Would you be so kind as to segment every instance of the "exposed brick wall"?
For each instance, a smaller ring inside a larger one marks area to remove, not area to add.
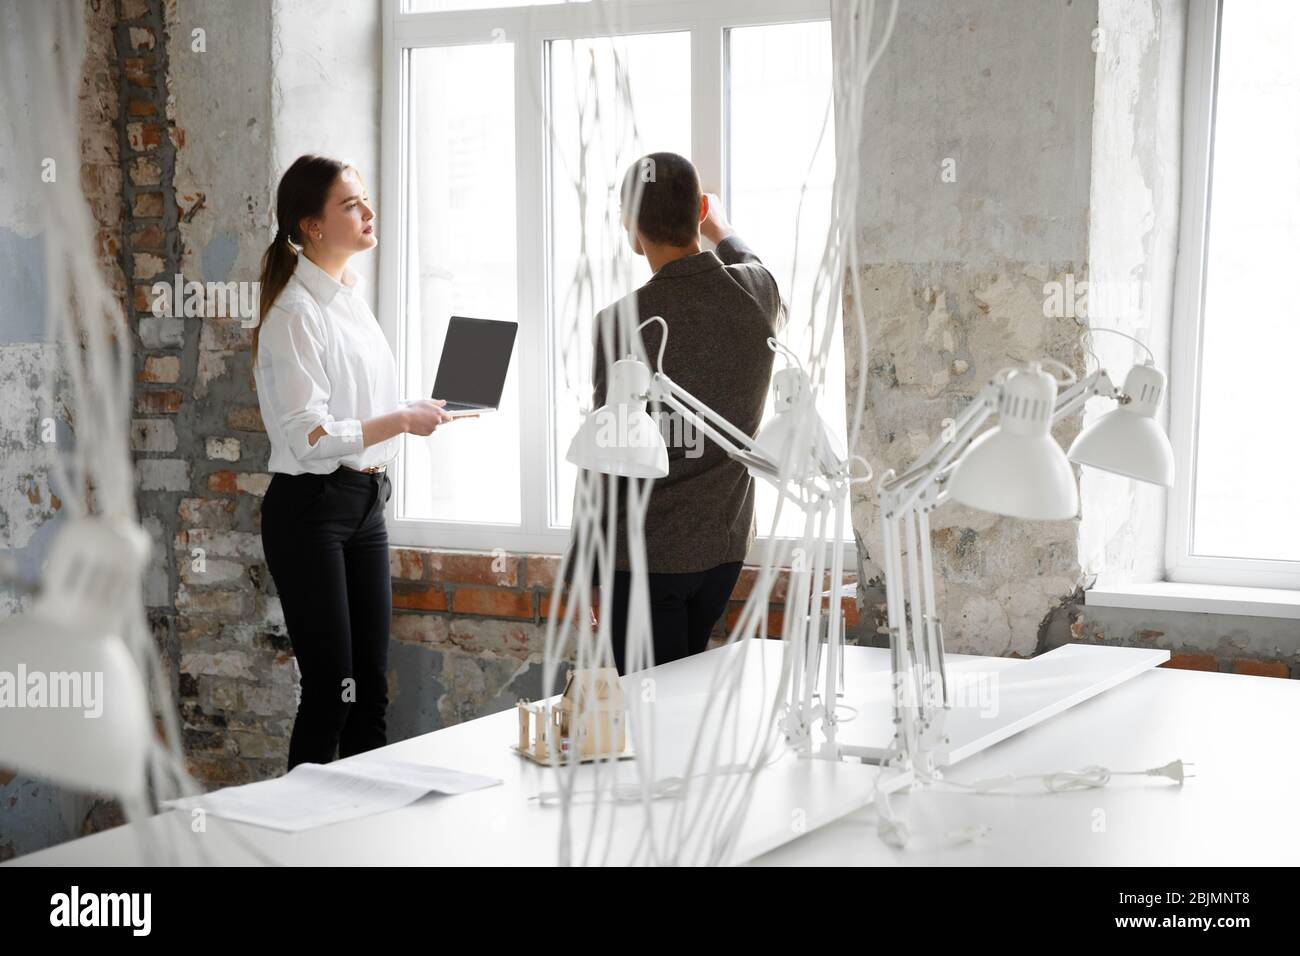
[[[553,586],[560,562],[556,556],[454,551],[393,547],[391,565],[394,586],[394,617],[410,635],[425,630],[434,635],[441,626],[438,621],[458,620],[463,630],[477,620],[507,620],[542,625],[552,616],[562,616],[565,608],[563,591],[555,608],[551,607]],[[745,566],[733,592],[726,615],[714,629],[715,638],[722,639],[735,622],[757,579],[758,568]],[[777,576],[769,595],[768,636],[780,637],[790,572],[782,570]],[[864,642],[868,639],[855,598],[842,598],[847,633],[852,641]],[[847,574],[845,583],[855,583],[855,575]]]
[[[392,677],[391,738],[426,732],[509,707],[518,697],[536,698],[543,694],[542,665],[548,619],[565,614],[563,591],[554,610],[550,601],[560,559],[551,555],[461,552],[395,547],[390,560],[395,594],[390,671]],[[753,584],[756,569],[746,567],[733,595],[732,608],[714,630],[714,644],[721,641]],[[787,579],[781,575],[773,588],[768,617],[770,629],[779,636]],[[854,600],[844,601],[851,643],[871,643],[871,636],[864,632]],[[400,674],[415,684],[404,687]]]
[[[123,240],[123,225],[126,218],[120,145],[122,81],[114,33],[117,14],[115,0],[87,0],[85,5],[86,25],[86,56],[83,65],[78,106],[81,155],[81,184],[96,223],[95,248],[101,273],[123,309],[127,309],[129,284]],[[76,832],[68,836],[87,835],[122,823],[125,818],[116,802],[91,797]]]
[[[1263,660],[1230,656],[1218,657],[1212,654],[1198,653],[1172,653],[1169,661],[1159,666],[1171,668],[1220,672],[1254,676],[1281,678],[1300,678],[1300,670],[1294,662],[1287,660]]]
[[[394,547],[391,554],[394,599],[392,671],[414,677],[418,686],[405,687],[394,677],[393,730],[403,736],[421,733],[507,707],[519,696],[534,698],[542,694],[541,672],[548,619],[565,615],[565,592],[552,609],[552,592],[560,560],[550,555],[460,552]],[[744,568],[727,613],[714,629],[713,644],[724,641],[755,581],[757,568]],[[853,598],[842,601],[849,643],[874,643],[876,637],[862,622],[869,617],[875,631],[876,609],[861,615]],[[789,574],[781,573],[773,585],[767,617],[770,635],[780,637]]]
[[[264,471],[268,450],[248,367],[251,331],[205,294],[199,316],[153,295],[155,282],[181,283],[182,303],[192,294],[186,283],[214,280],[255,281],[256,274],[211,275],[205,237],[218,230],[255,246],[265,228],[265,199],[272,186],[258,172],[255,153],[238,153],[247,170],[249,195],[228,195],[209,205],[206,172],[227,167],[239,144],[229,126],[237,121],[240,131],[268,126],[269,94],[259,96],[252,72],[239,79],[241,58],[265,60],[268,51],[232,38],[230,11],[157,0],[121,0],[115,40],[121,77],[126,257],[136,338],[136,380],[132,434],[142,521],[155,541],[145,596],[155,634],[169,661],[189,769],[201,785],[213,788],[282,774],[296,705],[294,662],[260,544],[260,502],[271,477]],[[217,115],[195,93],[196,88],[229,107]],[[194,47],[192,29],[212,34],[211,49]],[[185,124],[202,124],[187,144]]]
[[[96,221],[95,245],[98,263],[106,281],[125,309],[127,281],[122,265],[123,177],[118,133],[120,110],[120,80],[113,27],[116,15],[114,0],[86,0],[87,50],[82,72],[78,120],[80,131],[82,188]]]
[[[168,134],[165,38],[160,4],[141,0],[121,0],[113,31],[120,95],[119,146],[123,173],[121,185],[124,214],[121,233],[125,274],[131,293],[128,314],[135,334],[133,415],[130,436],[137,481],[137,501],[144,525],[153,534],[153,551],[145,582],[145,599],[155,637],[174,669],[175,645],[168,596],[171,574],[156,515],[164,505],[164,493],[179,487],[186,477],[186,464],[176,457],[181,441],[175,416],[183,403],[181,349],[183,338],[178,324],[152,314],[150,288],[156,279],[170,279],[177,266],[179,244],[172,213],[171,171],[175,148]]]
[[[1267,677],[1300,679],[1300,651],[1295,646],[1296,622],[1225,615],[1088,608],[1081,592],[1047,616],[1040,630],[1039,653],[1068,642],[1168,649],[1172,656],[1162,667]],[[1288,635],[1281,639],[1269,640],[1279,634]]]
[[[393,729],[401,736],[425,732],[508,707],[517,696],[535,697],[542,692],[540,676],[550,596],[560,560],[552,556],[455,552],[395,547],[390,558],[394,589],[393,670],[414,679],[417,686],[402,686],[395,680]],[[1042,652],[1067,641],[1170,647],[1175,653],[1167,666],[1282,677],[1296,674],[1296,662],[1286,659],[1261,659],[1232,652],[1231,637],[1226,635],[1220,656],[1180,648],[1164,631],[1141,629],[1109,638],[1095,620],[1090,626],[1076,607],[1073,625],[1061,640],[1043,640],[1036,652]],[[878,581],[867,582],[861,606],[852,598],[843,598],[847,644],[888,646],[884,594]],[[714,631],[714,644],[725,639],[756,579],[758,569],[746,566],[732,596],[727,614]],[[789,572],[781,573],[771,589],[767,620],[768,634],[780,635]],[[1071,613],[1063,608],[1050,619]],[[1044,621],[1044,636],[1053,629]],[[1007,656],[1022,657],[1017,650]]]

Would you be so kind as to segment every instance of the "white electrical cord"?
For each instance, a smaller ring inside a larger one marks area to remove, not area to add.
[[[1077,383],[1078,379],[1078,375],[1066,364],[1056,359],[1049,357],[1045,357],[1035,360],[1040,364],[1048,364],[1053,365],[1062,370],[1068,377],[1067,381],[1058,382],[1058,387],[1069,387]]]
[[[590,789],[570,792],[569,798],[577,796],[599,796],[606,793],[618,803],[638,803],[644,799],[645,789],[641,783],[616,784],[604,790]],[[689,778],[678,776],[670,776],[655,780],[650,784],[651,800],[680,797],[684,792]],[[535,802],[543,806],[557,804],[561,796],[560,791],[544,790],[529,798],[529,802]],[[746,764],[728,764],[710,772],[720,774],[752,773],[754,768]],[[783,755],[779,755],[763,766],[769,766]]]
[[[1015,789],[1016,784],[1027,781],[1039,781],[1046,793],[1060,793],[1103,788],[1116,776],[1149,776],[1166,778],[1180,785],[1196,775],[1185,772],[1195,764],[1177,759],[1159,767],[1136,771],[1113,771],[1099,765],[1091,765],[1075,770],[1065,770],[1046,773],[1006,774],[965,783],[916,771],[917,781],[932,788],[953,787],[957,792],[972,795],[998,794],[1007,795],[1031,795],[1029,791]],[[882,841],[895,848],[916,851],[929,851],[948,848],[980,840],[992,833],[992,827],[982,824],[946,831],[937,838],[927,835],[918,838],[893,809],[887,792],[881,789],[878,781],[874,795],[874,804],[877,814],[877,832]]]
[[[896,849],[905,849],[916,852],[930,852],[979,841],[993,832],[992,828],[984,823],[945,831],[936,837],[928,834],[914,835],[906,823],[893,810],[888,793],[877,786],[874,795],[874,804],[877,814],[877,833],[882,842]]]
[[[1055,793],[1100,788],[1105,786],[1116,776],[1156,776],[1165,778],[1180,784],[1196,775],[1186,773],[1186,769],[1195,765],[1178,759],[1160,767],[1136,771],[1114,771],[1099,765],[1091,765],[1075,770],[1064,770],[1047,773],[1009,774],[978,780],[968,784],[944,778],[933,781],[940,785],[945,784],[974,793],[989,793],[1013,788],[1019,783],[1027,781],[1039,781],[1046,791]]]
[[[1097,327],[1095,328],[1086,328],[1085,334],[1090,335],[1097,333],[1107,333],[1120,336],[1136,344],[1144,350],[1147,354],[1147,365],[1155,365],[1155,357],[1153,351],[1143,342],[1134,336],[1115,329],[1103,327]]]

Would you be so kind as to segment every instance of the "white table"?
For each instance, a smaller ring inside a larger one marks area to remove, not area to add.
[[[921,789],[890,798],[894,812],[905,820],[914,838],[908,850],[891,849],[877,837],[875,810],[861,810],[758,859],[758,865],[906,865],[1294,866],[1300,864],[1300,830],[1295,825],[1295,809],[1300,790],[1300,681],[1159,668],[1139,676],[952,767],[947,776],[967,783],[1008,773],[1048,772],[1097,764],[1113,770],[1145,770],[1178,759],[1195,764],[1192,778],[1180,787],[1160,777],[1117,777],[1104,788],[1072,792],[983,795]],[[978,842],[941,848],[943,833],[982,824],[993,829]]]
[[[732,861],[763,865],[1090,864],[1294,864],[1300,861],[1300,838],[1289,823],[1300,777],[1294,757],[1300,726],[1300,682],[1158,669],[1143,674],[955,765],[947,773],[964,782],[1005,773],[1074,769],[1094,762],[1115,769],[1147,769],[1178,757],[1195,763],[1198,776],[1181,788],[1157,778],[1118,778],[1106,788],[1075,793],[981,796],[921,790],[891,798],[915,838],[910,850],[893,850],[879,840],[870,803],[878,770],[863,764],[782,757],[762,772]],[[529,798],[555,787],[555,773],[512,754],[518,723],[513,709],[391,745],[378,753],[501,778],[504,785],[455,797],[430,796],[404,809],[292,835],[208,817],[206,834],[190,834],[187,817],[175,811],[18,858],[8,865],[132,865],[145,862],[137,832],[169,837],[180,863],[248,863],[250,857],[230,839],[234,832],[276,861],[291,865],[552,864],[557,857],[560,812]],[[646,676],[654,679],[659,746],[655,777],[683,773],[685,748],[699,719],[715,666],[737,648],[724,648],[624,679],[628,694],[641,693]],[[846,648],[847,701],[877,697],[887,672],[888,653],[877,648]],[[640,829],[637,808],[622,807],[610,832],[610,862],[628,858]],[[779,659],[780,643],[766,640],[746,657],[748,703],[758,702],[759,671]],[[845,738],[867,744],[888,734],[888,722],[868,707],[859,721],[844,726]],[[943,832],[982,823],[994,829],[977,844],[935,850]],[[1025,661],[952,655],[952,667],[986,673],[1009,672]],[[660,800],[653,810],[661,823],[676,801]],[[632,779],[633,767],[622,763],[621,779]]]
[[[254,863],[229,837],[237,833],[275,861],[290,865],[551,865],[557,861],[562,815],[555,805],[541,806],[534,798],[539,792],[556,790],[558,771],[535,764],[510,749],[518,739],[518,722],[514,709],[390,745],[372,753],[500,778],[503,785],[456,796],[431,795],[403,809],[298,833],[288,833],[207,817],[205,834],[190,834],[189,817],[178,810],[18,858],[12,864],[51,865],[136,865],[148,862],[137,834],[168,840],[182,863]],[[871,797],[879,770],[861,763],[803,760],[782,750],[760,773],[731,862],[742,862],[863,806]],[[655,701],[655,779],[687,775],[688,747],[702,718],[715,668],[743,649],[735,645],[623,678],[628,698],[652,687]],[[613,827],[609,825],[611,802],[605,802],[594,842],[587,839],[592,803],[585,799],[573,812],[574,862],[600,862],[608,845],[610,862],[632,859],[645,813],[638,804],[619,805]],[[767,667],[769,699],[782,648],[778,641],[747,641],[745,660],[745,710],[756,718],[761,711],[763,670]],[[597,772],[618,774],[621,781],[635,781],[637,768],[631,760],[611,765],[579,768],[578,791],[591,788]],[[681,800],[660,799],[653,804],[657,824],[662,828]],[[745,751],[720,755],[718,763],[750,764]],[[878,666],[884,661],[873,652],[860,660]],[[743,774],[732,774],[728,782],[743,781]]]

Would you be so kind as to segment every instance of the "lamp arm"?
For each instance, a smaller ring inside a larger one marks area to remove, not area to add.
[[[677,410],[709,419],[712,423],[727,433],[745,452],[752,452],[755,446],[754,439],[734,425],[662,372],[655,372],[652,377],[652,384],[660,386],[663,396],[658,395],[652,387],[649,397],[653,400],[668,396],[677,399],[679,404],[674,406]],[[680,406],[680,402],[689,402],[695,409]]]
[[[956,416],[950,428],[944,430],[911,465],[906,471],[883,483],[883,488],[896,490],[933,470],[932,466],[950,444],[954,444],[956,435],[965,429],[973,418],[980,416],[982,421],[988,417],[983,406],[988,405],[990,411],[996,408],[1001,392],[1001,386],[993,381],[980,391],[972,402]]]
[[[1102,395],[1113,398],[1118,398],[1123,394],[1113,383],[1105,368],[1095,371],[1077,382],[1057,397],[1052,417],[1052,424],[1055,425],[1074,414],[1083,407],[1087,400],[1096,395]]]
[[[925,490],[944,475],[978,430],[997,408],[1003,388],[995,381],[984,387],[962,413],[957,416],[951,427],[938,437],[906,472],[882,484],[881,503],[883,513],[898,515],[911,507]],[[1075,413],[1094,395],[1120,397],[1120,391],[1113,383],[1105,369],[1099,369],[1072,385],[1058,396],[1054,407],[1052,420],[1054,424]]]
[[[975,434],[996,410],[1001,393],[1001,386],[991,382],[977,394],[976,398],[932,444],[915,464],[900,476],[883,482],[880,493],[882,511],[887,517],[898,516],[914,505],[917,499],[946,472],[956,458],[969,444]]]
[[[666,404],[681,415],[736,460],[746,465],[751,466],[778,481],[781,473],[776,463],[755,451],[753,439],[746,435],[704,403],[679,386],[663,373],[654,373],[648,399]],[[686,401],[693,402],[699,409],[693,408]]]

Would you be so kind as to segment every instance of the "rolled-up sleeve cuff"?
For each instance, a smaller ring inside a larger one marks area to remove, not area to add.
[[[326,435],[335,439],[341,444],[347,444],[347,450],[341,454],[352,454],[361,452],[364,448],[363,432],[362,423],[359,419],[325,421],[321,426],[325,429]]]
[[[321,421],[305,432],[298,456],[300,460],[335,458],[362,453],[365,447],[361,420],[357,419]],[[318,426],[326,432],[312,445],[309,436]]]

